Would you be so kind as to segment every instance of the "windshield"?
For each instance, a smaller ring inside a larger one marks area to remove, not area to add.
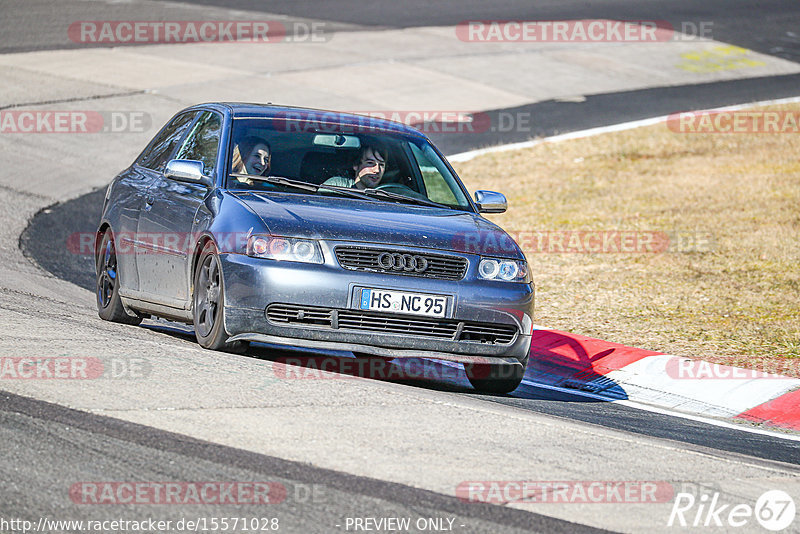
[[[346,196],[359,199],[409,203],[463,210],[471,210],[467,196],[459,181],[433,147],[425,139],[369,129],[362,131],[345,125],[339,132],[330,131],[337,126],[326,124],[325,130],[287,119],[263,118],[234,119],[230,151],[230,170],[226,186],[233,190],[275,191],[308,194]]]

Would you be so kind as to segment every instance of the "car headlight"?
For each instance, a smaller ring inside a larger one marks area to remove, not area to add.
[[[272,259],[282,261],[290,261],[311,263],[315,263],[319,264],[323,263],[323,257],[318,243],[314,241],[301,239],[280,237],[276,236],[257,236],[252,236],[248,239],[246,252],[248,256]]]
[[[478,274],[481,279],[515,282],[523,282],[527,277],[527,266],[526,261],[488,258],[482,258],[479,263],[478,268]]]

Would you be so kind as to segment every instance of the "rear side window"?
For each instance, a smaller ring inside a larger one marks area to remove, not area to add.
[[[161,131],[153,141],[150,146],[140,157],[136,164],[159,172],[163,171],[171,155],[183,136],[186,130],[191,124],[197,112],[187,112],[176,117]]]
[[[219,150],[221,125],[222,121],[221,116],[212,112],[204,112],[196,123],[190,134],[187,137],[177,155],[175,159],[184,159],[201,161],[204,165],[204,173],[207,175],[212,175],[215,169]]]

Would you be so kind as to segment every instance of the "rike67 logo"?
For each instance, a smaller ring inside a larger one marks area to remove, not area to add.
[[[754,527],[753,519],[765,529],[775,532],[781,531],[793,524],[796,513],[795,502],[789,494],[780,490],[771,490],[762,494],[753,506],[744,503],[732,504],[722,504],[719,491],[712,495],[702,493],[699,497],[689,493],[677,493],[667,525],[683,527],[723,527],[726,533],[742,527]]]

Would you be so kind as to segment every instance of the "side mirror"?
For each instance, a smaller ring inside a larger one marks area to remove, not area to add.
[[[213,185],[212,178],[203,174],[204,166],[202,162],[194,160],[172,160],[167,163],[164,173],[165,177],[171,179],[182,182],[193,183],[209,187]]]
[[[507,209],[507,198],[502,194],[497,192],[481,190],[475,191],[475,200],[479,213],[504,213]]]

